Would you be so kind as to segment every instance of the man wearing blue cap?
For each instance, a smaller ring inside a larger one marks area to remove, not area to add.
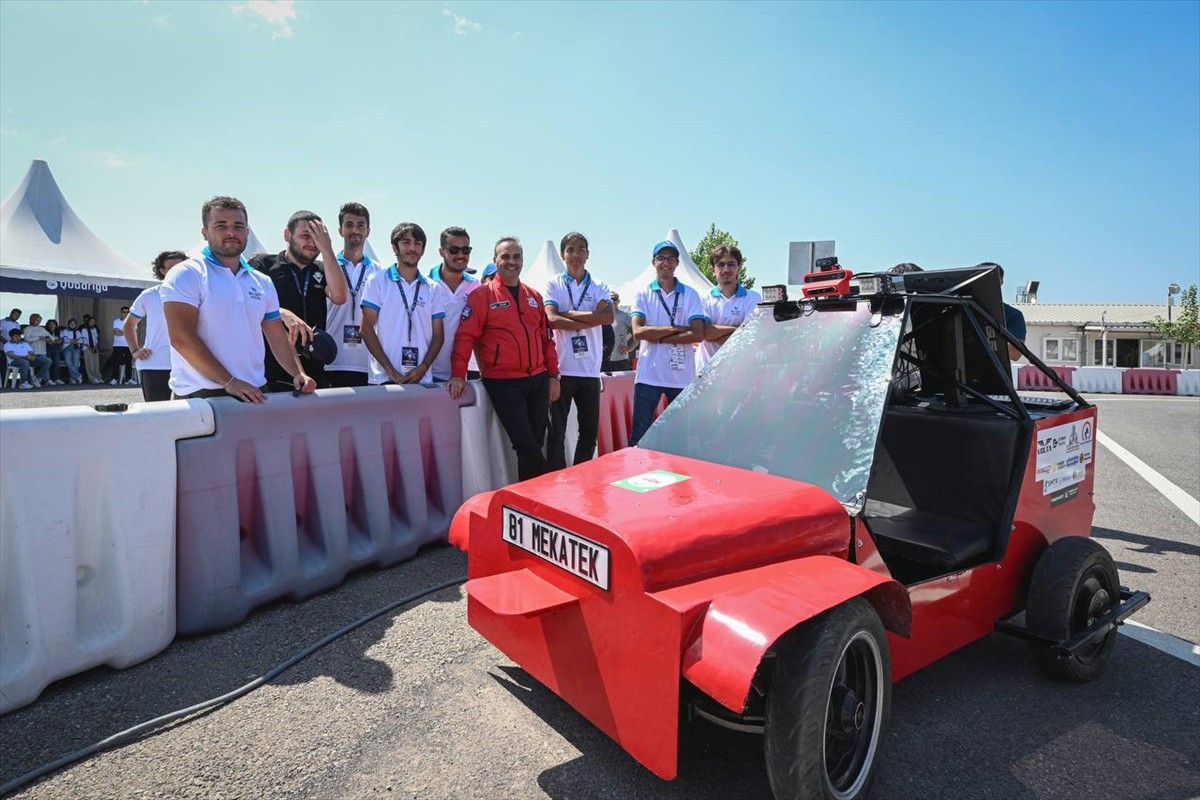
[[[640,342],[636,372],[632,429],[629,444],[634,447],[650,426],[661,398],[665,396],[670,404],[695,376],[695,359],[692,345],[704,340],[707,320],[697,291],[676,280],[675,273],[680,257],[678,248],[669,241],[661,241],[653,247],[653,262],[657,277],[647,288],[638,293],[631,311],[634,338]]]

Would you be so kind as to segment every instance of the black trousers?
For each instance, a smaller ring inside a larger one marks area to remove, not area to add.
[[[103,367],[102,373],[108,375],[112,379],[119,378],[119,366],[126,366],[125,377],[126,381],[133,379],[133,363],[132,354],[129,348],[124,346],[114,346],[110,354]]]
[[[331,387],[337,388],[344,387],[354,387],[367,386],[369,375],[365,372],[358,372],[347,370],[334,370],[326,369],[326,376]]]
[[[172,394],[168,384],[171,372],[168,368],[167,370],[139,370],[139,376],[144,399],[147,402],[166,401],[172,399]]]
[[[599,420],[601,382],[599,378],[562,376],[560,380],[561,388],[560,399],[550,406],[550,416],[547,440],[547,461],[549,470],[556,470],[565,468],[565,444],[570,408],[573,401],[578,411],[578,440],[575,448],[573,464],[580,464],[591,459],[596,446]]]
[[[509,438],[518,460],[518,480],[526,480],[544,474],[547,470],[542,448],[545,438],[549,401],[548,373],[544,372],[527,378],[497,379],[482,378],[482,382],[499,419]]]

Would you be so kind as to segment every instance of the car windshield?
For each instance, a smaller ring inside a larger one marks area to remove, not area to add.
[[[873,317],[869,302],[858,302],[852,309],[812,311],[790,320],[777,321],[770,307],[760,307],[724,346],[688,388],[661,415],[640,442],[639,447],[791,478],[824,488],[853,512],[861,510],[903,322],[902,306],[897,304],[896,313]]]

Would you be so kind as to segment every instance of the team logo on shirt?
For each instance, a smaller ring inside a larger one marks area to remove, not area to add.
[[[323,280],[323,276],[320,272],[313,273],[313,282],[320,284]]]
[[[262,292],[260,288],[256,286],[251,286],[248,290],[249,297],[253,300],[261,300],[263,296]]]
[[[506,308],[511,305],[510,301],[501,301],[489,304],[489,308],[494,310],[497,309]]]
[[[534,297],[530,296],[528,299],[529,306],[535,309],[538,308],[538,303]]]
[[[465,320],[469,319],[472,313],[472,308],[468,305],[464,307],[460,316],[460,320]]]

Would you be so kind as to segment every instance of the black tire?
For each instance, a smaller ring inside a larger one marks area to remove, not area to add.
[[[890,716],[891,688],[891,661],[886,635],[878,615],[865,599],[856,598],[821,615],[789,634],[777,651],[765,719],[765,759],[772,792],[776,800],[856,800],[870,796]]]
[[[1118,572],[1109,553],[1093,539],[1081,537],[1068,537],[1054,542],[1040,557],[1034,570],[1027,597],[1026,625],[1029,632],[1053,641],[1066,641],[1086,628],[1097,618],[1120,603],[1120,586]],[[1058,680],[1081,682],[1094,680],[1103,674],[1118,634],[1115,628],[1100,640],[1070,656],[1060,656],[1054,647],[1031,641],[1033,655],[1040,668],[1049,676]]]

